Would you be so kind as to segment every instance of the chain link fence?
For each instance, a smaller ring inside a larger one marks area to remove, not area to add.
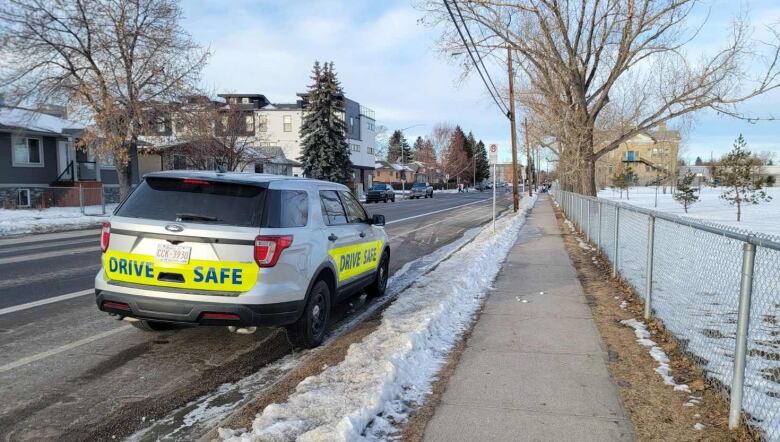
[[[734,429],[743,418],[757,437],[771,441],[780,441],[780,238],[707,222],[694,220],[625,204],[576,194],[555,189],[551,192],[564,213],[613,265],[613,274],[626,280],[644,300],[646,320],[654,316],[662,321],[688,355],[698,363],[711,385],[730,401],[729,426]]]

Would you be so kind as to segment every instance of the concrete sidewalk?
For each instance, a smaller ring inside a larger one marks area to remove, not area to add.
[[[440,404],[425,431],[425,441],[524,441],[529,440],[578,441],[633,440],[632,427],[621,408],[616,387],[607,370],[606,356],[580,284],[565,248],[554,215],[550,199],[545,194],[537,203],[499,274],[453,376],[449,380]]]

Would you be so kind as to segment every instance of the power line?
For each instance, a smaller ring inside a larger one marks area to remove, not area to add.
[[[473,46],[483,70],[496,94],[496,95],[500,95],[497,88],[493,82],[490,76],[475,42],[472,36],[460,9],[457,0],[452,0],[459,17],[468,36],[472,46]],[[501,104],[502,110],[505,114],[509,112],[506,105],[505,105],[502,100]]]
[[[487,72],[486,70],[484,76],[477,61],[472,53],[468,43],[466,40],[452,11],[447,0],[443,0],[444,4],[447,9],[453,23],[469,55],[483,82],[494,101],[501,111],[508,116],[509,112],[505,110],[506,106],[496,98],[496,96],[485,78]],[[492,79],[490,83],[492,85]]]

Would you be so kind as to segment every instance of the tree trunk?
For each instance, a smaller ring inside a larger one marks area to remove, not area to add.
[[[594,151],[593,138],[593,130],[592,126],[587,129],[585,138],[580,146],[582,159],[582,166],[580,172],[580,192],[584,195],[593,196],[597,196],[596,183],[595,184],[596,175],[595,171],[596,163],[596,159]]]
[[[130,164],[120,161],[116,161],[116,169],[119,188],[120,200],[121,202],[128,196],[130,192],[131,174],[131,169]]]

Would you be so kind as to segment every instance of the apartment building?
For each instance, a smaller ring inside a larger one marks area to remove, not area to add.
[[[678,154],[680,139],[679,131],[668,129],[665,123],[661,123],[656,130],[639,134],[624,142],[616,149],[601,157],[596,163],[596,184],[598,188],[604,188],[609,186],[615,173],[631,168],[631,179],[635,185],[645,186],[650,185],[658,181],[667,182],[676,179],[677,173]]]
[[[141,158],[142,172],[146,172],[155,167],[166,169],[174,168],[186,162],[184,158],[186,146],[177,135],[176,107],[198,105],[211,106],[218,109],[230,107],[231,116],[241,123],[241,139],[259,153],[275,150],[274,161],[286,166],[284,170],[295,176],[303,175],[299,160],[302,153],[300,130],[308,106],[307,93],[298,93],[296,103],[272,103],[262,94],[231,93],[218,95],[223,101],[212,101],[204,97],[197,97],[189,102],[175,105],[169,113],[156,116],[157,124],[150,124],[150,130],[142,139],[146,145],[144,149],[146,158]],[[341,117],[345,123],[346,137],[350,150],[355,187],[360,193],[372,185],[376,144],[376,124],[374,111],[351,99],[344,97],[345,111]],[[268,172],[272,164],[262,159],[263,155],[259,155],[260,162],[240,168],[245,172]],[[182,153],[173,155],[163,153],[177,150]]]

